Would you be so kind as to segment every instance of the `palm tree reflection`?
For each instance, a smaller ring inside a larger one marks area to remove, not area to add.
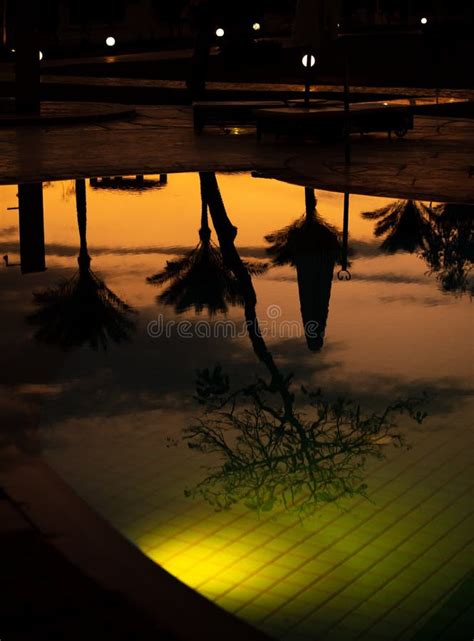
[[[39,341],[47,344],[59,346],[62,350],[70,350],[88,344],[94,349],[101,347],[106,349],[109,341],[119,344],[129,340],[135,329],[133,315],[135,311],[112,291],[106,285],[90,268],[91,262],[87,246],[87,221],[85,180],[76,180],[76,194],[77,216],[80,240],[80,249],[78,259],[78,271],[69,279],[62,282],[57,286],[34,293],[34,302],[38,309],[28,317],[28,321],[37,328],[35,338]]]
[[[306,214],[292,224],[264,237],[270,245],[267,250],[275,266],[289,264],[296,267],[302,319],[305,330],[308,348],[313,351],[322,349],[328,315],[334,269],[336,261],[341,249],[337,230],[322,219],[317,212],[317,202],[313,189],[305,188]]]
[[[427,263],[431,273],[435,275],[440,283],[443,291],[455,293],[473,292],[473,286],[469,284],[469,275],[472,268],[474,249],[474,222],[471,205],[444,204],[433,207],[428,207],[419,201],[405,200],[394,202],[373,212],[366,212],[362,214],[364,218],[377,221],[374,232],[375,237],[384,237],[381,247],[382,251],[389,253],[400,251],[415,253]]]
[[[201,188],[201,224],[199,232],[199,242],[197,246],[176,260],[168,261],[164,270],[148,278],[148,283],[160,286],[169,283],[168,287],[158,296],[158,302],[173,305],[177,313],[182,313],[193,308],[197,314],[206,309],[210,316],[220,313],[227,313],[229,305],[234,306],[244,304],[237,279],[223,260],[221,249],[212,242],[208,216],[208,203]],[[250,273],[257,275],[263,273],[267,268],[266,264],[255,262],[245,262],[246,267]]]
[[[374,232],[375,237],[385,237],[381,245],[382,252],[393,253],[399,251],[406,251],[412,253],[419,249],[423,248],[430,230],[430,222],[431,212],[422,202],[411,200],[400,200],[389,204],[373,212],[365,212],[361,215],[367,219],[377,221]]]
[[[381,413],[364,413],[359,406],[343,399],[332,403],[324,399],[320,392],[313,393],[301,388],[302,407],[296,408],[297,399],[290,376],[284,375],[277,366],[260,332],[256,309],[257,299],[250,274],[240,257],[234,243],[236,232],[226,212],[214,173],[201,174],[201,184],[207,200],[224,262],[234,275],[239,285],[244,305],[246,326],[255,353],[270,375],[268,382],[260,378],[243,388],[231,392],[229,379],[218,365],[213,371],[205,370],[198,372],[197,399],[206,408],[202,418],[185,430],[185,438],[192,449],[217,456],[219,462],[196,487],[187,491],[187,496],[201,496],[219,511],[240,503],[260,512],[279,507],[305,514],[313,512],[320,504],[364,492],[363,472],[367,457],[382,457],[382,445],[388,441],[401,444],[402,438],[395,425],[394,415],[407,412],[419,422],[426,416],[416,410],[418,399],[394,402]]]

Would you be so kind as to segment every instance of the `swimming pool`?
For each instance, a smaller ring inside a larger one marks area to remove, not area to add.
[[[42,416],[34,444],[53,468],[92,506],[154,561],[216,603],[279,639],[402,639],[461,638],[473,616],[469,592],[472,581],[472,338],[471,327],[472,207],[325,192],[243,174],[183,174],[51,183],[20,189],[20,212],[5,212],[0,222],[2,255],[8,256],[0,272],[3,302],[2,395],[14,395]],[[17,186],[0,188],[1,210],[16,206]],[[24,213],[38,221],[35,234],[20,228]],[[41,220],[44,212],[45,250],[41,240]]]

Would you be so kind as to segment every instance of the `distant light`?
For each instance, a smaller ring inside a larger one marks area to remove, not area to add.
[[[305,54],[302,59],[302,63],[304,67],[314,67],[316,63],[316,59],[314,55],[311,55]]]
[[[382,103],[385,105],[383,106],[388,106],[388,103],[386,102]]]
[[[13,47],[10,51],[12,52],[10,53],[16,53],[16,51]]]
[[[337,23],[337,28],[340,28],[341,24],[340,26],[340,23]]]
[[[256,31],[260,31],[261,27],[260,23],[256,22],[252,25],[253,30]]]
[[[426,17],[422,17],[420,22],[421,22],[422,25],[426,25],[428,23],[428,19]]]
[[[115,46],[116,42],[116,40],[114,37],[110,36],[106,38],[106,42],[105,40],[107,46],[111,47]]]
[[[42,61],[44,56],[42,51],[39,51],[39,60]]]
[[[216,33],[216,36],[220,38],[224,36],[225,32],[223,28],[218,28],[215,33]]]

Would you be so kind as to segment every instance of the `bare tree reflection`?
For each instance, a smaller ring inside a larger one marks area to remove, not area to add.
[[[214,174],[201,174],[201,180],[225,263],[237,279],[243,299],[249,337],[255,353],[268,371],[269,380],[258,379],[243,388],[231,391],[229,379],[220,367],[198,372],[197,398],[205,410],[203,416],[184,432],[189,447],[202,453],[215,455],[219,462],[198,485],[187,491],[187,496],[201,496],[218,510],[228,509],[239,502],[259,512],[279,508],[295,511],[303,515],[313,513],[321,504],[365,492],[364,469],[368,458],[383,456],[383,443],[401,444],[403,440],[395,421],[396,415],[406,413],[419,422],[426,416],[417,410],[420,399],[397,400],[381,412],[364,412],[360,406],[346,399],[328,402],[319,391],[312,393],[302,387],[297,396],[292,384],[292,377],[283,374],[277,366],[260,332],[256,309],[257,298],[250,275],[239,255],[234,243],[235,231],[225,209]]]
[[[189,309],[193,309],[200,314],[205,308],[211,316],[220,313],[227,313],[229,305],[244,305],[238,282],[232,271],[223,260],[221,249],[212,242],[208,216],[208,205],[203,190],[201,190],[201,224],[199,232],[199,243],[195,248],[176,260],[168,261],[164,270],[148,278],[148,283],[160,286],[169,283],[168,287],[158,296],[158,302],[174,306],[176,313],[182,313]],[[257,275],[266,272],[267,264],[249,261],[244,264],[251,274]]]
[[[317,202],[313,189],[305,188],[306,214],[292,224],[265,237],[266,241],[270,244],[267,250],[275,266],[289,264],[296,267],[302,319],[305,328],[307,343],[310,350],[316,351],[322,348],[328,315],[334,269],[336,261],[341,249],[337,230],[323,220],[317,211]],[[319,327],[319,332],[313,331]]]
[[[76,194],[77,216],[80,239],[80,249],[78,259],[78,270],[70,279],[62,281],[58,286],[40,291],[34,293],[34,302],[38,309],[28,317],[29,323],[36,327],[35,337],[38,341],[51,345],[56,345],[66,351],[88,344],[94,349],[101,347],[106,349],[109,341],[119,344],[129,340],[135,328],[134,310],[111,290],[106,285],[90,268],[91,262],[87,245],[87,222],[85,180],[76,180]]]

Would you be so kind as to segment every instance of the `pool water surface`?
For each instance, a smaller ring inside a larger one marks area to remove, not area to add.
[[[474,522],[472,496],[473,353],[472,324],[472,207],[334,193],[245,174],[193,174],[49,183],[1,188],[0,245],[5,258],[0,270],[3,317],[0,400],[15,398],[41,416],[39,432],[23,438],[98,512],[159,565],[219,605],[282,641],[465,639],[473,635],[472,572]],[[25,216],[37,221],[25,231]]]

